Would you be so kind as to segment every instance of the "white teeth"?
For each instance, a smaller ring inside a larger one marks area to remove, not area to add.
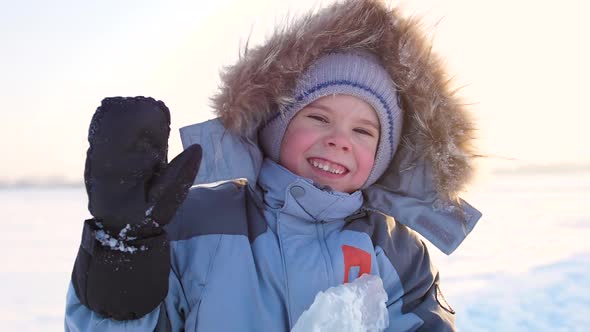
[[[340,174],[344,173],[344,170],[338,169],[333,169],[327,164],[323,164],[312,159],[311,164],[315,167],[331,173],[336,174]]]

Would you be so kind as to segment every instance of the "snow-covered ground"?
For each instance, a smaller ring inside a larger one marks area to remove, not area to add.
[[[457,323],[462,331],[590,331],[590,171],[568,174],[506,174],[493,177],[483,186],[477,188],[469,194],[468,200],[483,212],[484,216],[471,234],[451,257],[431,249],[440,272],[446,297],[457,312]]]
[[[457,324],[461,331],[590,331],[590,183],[590,172],[578,174],[505,174],[495,176],[469,194],[467,200],[483,212],[484,216],[471,235],[453,255],[447,257],[432,248],[431,253],[441,272],[442,288],[446,298],[457,312]],[[3,331],[61,331],[67,284],[77,249],[83,220],[88,217],[84,188],[61,188],[57,189],[0,189],[0,209],[2,217],[2,238],[0,245],[0,319]]]

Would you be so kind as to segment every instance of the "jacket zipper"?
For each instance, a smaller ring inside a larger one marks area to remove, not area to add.
[[[335,285],[334,271],[333,266],[326,239],[325,224],[326,222],[322,220],[316,223],[316,227],[320,243],[321,250],[323,255],[327,270],[328,274],[328,279],[327,281],[328,287]]]
[[[286,266],[281,235],[280,228],[281,230],[280,214],[281,213],[277,212],[275,217],[276,221],[276,229],[279,247],[284,278],[285,288],[286,304],[285,302],[288,319],[289,326],[289,330],[291,330],[293,326],[290,309],[290,301],[291,301],[289,288],[287,271]]]

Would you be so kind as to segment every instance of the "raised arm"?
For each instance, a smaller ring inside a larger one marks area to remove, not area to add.
[[[93,217],[84,223],[82,239],[72,274],[72,290],[76,293],[68,295],[68,308],[77,301],[93,313],[84,317],[97,315],[97,319],[130,320],[157,313],[157,309],[168,294],[170,267],[170,249],[163,227],[171,221],[177,209],[184,200],[198,170],[201,158],[201,150],[199,145],[191,146],[168,164],[167,160],[170,114],[163,102],[143,97],[125,98],[118,97],[104,99],[92,118],[88,138],[90,145],[88,150],[84,177],[89,200],[89,210]],[[67,310],[66,315],[66,329],[77,330],[75,320],[81,316],[74,310]]]

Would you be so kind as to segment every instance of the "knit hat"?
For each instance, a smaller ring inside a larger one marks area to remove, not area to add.
[[[266,156],[279,163],[280,149],[283,138],[289,123],[296,113],[315,100],[328,95],[341,94],[354,96],[368,103],[376,111],[380,124],[380,136],[373,167],[369,176],[362,189],[371,185],[384,173],[393,157],[399,142],[401,134],[403,115],[398,103],[398,96],[394,82],[375,56],[367,52],[350,52],[346,53],[331,53],[320,58],[308,68],[304,74],[300,77],[296,85],[293,102],[280,111],[263,126],[259,132],[259,141]]]

